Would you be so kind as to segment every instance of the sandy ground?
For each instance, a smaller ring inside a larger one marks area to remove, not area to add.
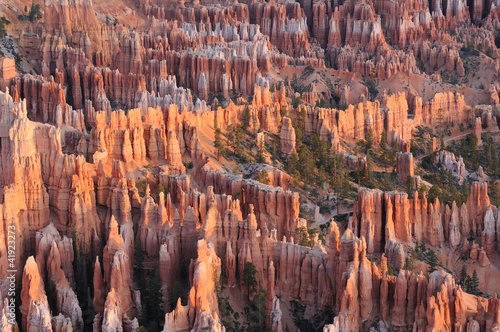
[[[422,75],[414,74],[410,76],[401,72],[394,75],[389,79],[381,80],[377,80],[379,95],[385,91],[388,93],[396,93],[400,92],[413,93],[420,95],[424,101],[431,100],[436,93],[448,91],[457,92],[463,94],[467,105],[480,105],[489,103],[489,96],[485,91],[478,88],[482,84],[487,88],[489,83],[494,81],[493,73],[487,57],[483,54],[476,58],[478,61],[478,68],[468,73],[466,77],[459,79],[459,84],[453,84],[434,81]],[[325,73],[328,79],[334,84],[346,85],[350,87],[350,92],[349,103],[356,103],[361,101],[360,95],[365,92],[365,87],[363,78],[360,74],[341,71],[328,68],[326,69],[316,70],[304,80],[300,83],[306,86],[314,82],[318,92],[323,92],[329,89],[325,84],[320,74],[321,72]],[[279,73],[273,72],[269,73],[268,77],[277,81],[284,80],[287,76],[290,81],[294,75],[300,76],[305,68],[286,67]],[[468,83],[464,83],[467,79]]]
[[[490,265],[487,267],[482,267],[477,260],[475,261],[468,259],[464,262],[461,258],[458,250],[453,250],[447,246],[442,248],[434,248],[439,259],[445,267],[453,271],[456,277],[459,279],[462,267],[465,263],[468,275],[472,276],[474,270],[476,270],[480,282],[479,287],[483,293],[493,296],[496,294],[500,294],[500,285],[498,277],[500,274],[500,255],[497,253],[490,257]]]
[[[118,22],[126,26],[136,27],[138,25],[144,22],[144,17],[139,13],[132,0],[115,0],[111,1],[107,0],[92,0],[94,9],[100,22],[106,22],[106,16],[108,16],[111,21],[118,20]]]
[[[389,79],[384,81],[381,81],[379,85],[379,92],[383,92],[384,88],[387,92],[397,93],[395,92],[409,92],[416,93],[421,96],[424,101],[427,101],[432,99],[436,93],[451,91],[460,93],[464,95],[467,105],[476,105],[489,103],[489,96],[482,90],[465,85],[464,84],[454,85],[442,82],[436,82],[420,75],[413,75],[410,77],[403,73],[398,73]],[[492,82],[493,78],[490,80],[484,79],[484,85],[487,86],[487,82]],[[478,86],[481,84],[473,85],[476,83],[470,83],[468,85]],[[488,71],[486,66],[483,71]]]
[[[128,25],[135,26],[140,23],[144,22],[144,18],[140,16],[137,12],[136,6],[132,0],[115,0],[111,1],[107,0],[92,0],[93,7],[100,22],[106,22],[105,18],[107,14],[113,22],[114,18],[118,18],[119,22]],[[18,27],[18,15],[26,14],[24,11],[25,6],[30,9],[32,4],[32,0],[9,0],[0,2],[0,17],[4,16],[12,22],[12,26]],[[35,3],[40,3],[43,10],[43,1],[35,1]]]
[[[15,24],[19,15],[24,14],[24,7],[27,6],[29,11],[31,7],[32,1],[30,0],[9,0],[7,1],[2,1],[0,4],[0,16],[4,16],[14,24]]]
[[[500,294],[500,284],[499,280],[500,270],[500,257],[496,252],[493,257],[490,258],[491,265],[485,268],[480,266],[477,261],[473,262],[470,260],[468,260],[467,269],[468,274],[471,275],[475,269],[479,278],[480,284],[480,288],[483,292],[492,296],[496,294]]]

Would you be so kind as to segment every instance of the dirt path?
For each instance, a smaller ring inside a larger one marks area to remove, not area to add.
[[[463,134],[451,137],[448,138],[444,140],[444,143],[448,143],[449,142],[460,138],[465,137],[473,132],[471,130],[470,132],[464,133]],[[494,130],[489,132],[492,134],[497,133],[500,133],[500,130]],[[482,133],[488,132],[487,131],[487,130],[483,130]]]

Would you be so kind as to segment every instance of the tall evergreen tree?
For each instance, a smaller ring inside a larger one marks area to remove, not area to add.
[[[472,288],[472,286],[473,282],[472,284],[472,279],[468,274],[465,279],[465,285],[464,290],[469,293],[473,292],[472,291],[473,286]]]
[[[366,138],[366,147],[367,151],[371,150],[373,148],[374,142],[375,141],[374,136],[373,129],[370,127],[368,130]]]
[[[296,148],[299,149],[302,143],[304,137],[305,125],[305,120],[307,115],[306,111],[304,107],[300,107],[300,110],[297,115],[296,119],[296,123],[294,127],[296,136]]]
[[[500,206],[500,198],[497,181],[491,179],[488,185],[489,196],[492,204],[493,204],[496,206]]]
[[[93,318],[95,314],[93,308],[93,304],[90,295],[90,291],[88,282],[91,269],[87,269],[88,264],[90,266],[86,256],[81,250],[79,239],[74,223],[72,225],[73,248],[74,254],[73,266],[76,284],[76,294],[82,310],[82,317],[84,321],[84,326],[77,326],[76,330],[87,328],[92,325]]]
[[[40,4],[35,4],[33,1],[32,4],[29,15],[29,20],[32,22],[36,22],[42,18],[42,15],[41,8]]]
[[[242,124],[244,129],[248,128],[250,124],[251,116],[250,111],[248,107],[246,107],[243,112],[242,117]]]
[[[215,134],[214,147],[216,148],[217,152],[217,160],[219,160],[220,156],[225,157],[226,153],[224,140],[222,136],[222,133],[220,128],[216,128],[215,130]]]
[[[433,251],[435,250],[430,250],[429,255],[427,261],[429,265],[429,274],[430,274],[437,270],[437,267],[439,263],[439,261],[435,252]]]
[[[299,163],[299,159],[297,154],[294,150],[290,156],[288,161],[285,166],[286,169],[289,174],[292,174],[297,168]]]
[[[262,138],[259,143],[257,152],[256,161],[258,163],[264,163],[265,161],[264,153],[265,147],[264,141]]]
[[[384,129],[381,134],[380,145],[380,149],[385,152],[387,150],[388,142],[387,132]]]
[[[257,283],[256,276],[257,271],[255,265],[251,262],[246,262],[244,266],[243,274],[242,277],[244,286],[247,288],[247,296],[249,300],[250,298],[250,294],[256,291],[257,287]]]
[[[498,144],[497,146],[496,144],[491,146],[491,155],[489,163],[488,162],[490,172],[494,174],[498,175],[499,167],[499,161]]]
[[[246,331],[250,332],[266,331],[265,320],[266,322],[266,300],[267,294],[263,287],[261,286],[255,296],[253,300],[253,307],[254,311],[252,317],[249,328]]]
[[[241,126],[237,125],[230,125],[228,128],[227,140],[233,149],[235,155],[239,157],[241,157],[242,151],[242,147],[243,131]]]
[[[367,182],[371,183],[373,180],[373,162],[370,153],[367,153],[366,156],[366,164],[364,177],[366,178]]]
[[[134,245],[134,277],[139,278],[143,277],[143,265],[144,255],[140,241],[138,237],[136,237]]]
[[[412,176],[408,175],[408,176],[406,180],[406,190],[409,199],[413,199],[414,193],[414,185]]]
[[[478,148],[477,150],[478,142],[478,138],[475,134],[471,133],[473,134],[469,134],[468,139],[469,147],[469,151],[473,170],[477,170],[478,166],[479,166],[478,161]]]
[[[178,279],[176,280],[173,285],[171,291],[170,289],[169,296],[170,308],[173,310],[176,306],[178,299],[181,297],[182,293],[182,286]]]
[[[471,293],[477,295],[480,293],[479,286],[479,279],[476,270],[474,269],[472,276],[471,289]]]
[[[467,278],[468,275],[467,274],[466,266],[464,265],[463,265],[461,270],[460,279],[460,284],[465,291],[465,282]]]
[[[160,306],[162,302],[161,297],[161,283],[159,279],[157,270],[155,268],[150,274],[149,283],[147,293],[147,299],[145,305],[145,314],[148,324],[148,331],[153,331],[151,330],[159,331],[159,327],[158,322],[160,322]]]
[[[391,148],[389,152],[388,153],[388,161],[394,168],[396,164],[396,153],[398,150],[398,146],[396,141],[394,139],[391,143]]]

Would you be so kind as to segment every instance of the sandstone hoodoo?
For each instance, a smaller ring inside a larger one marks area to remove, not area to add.
[[[500,331],[500,256],[500,133],[500,3],[493,1],[397,2],[384,0],[308,1],[220,1],[120,0],[36,1],[20,0],[0,6],[0,311],[2,331],[157,331],[174,332],[229,331]]]

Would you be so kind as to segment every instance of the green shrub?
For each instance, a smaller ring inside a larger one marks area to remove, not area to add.
[[[30,21],[35,23],[41,19],[42,18],[42,14],[40,4],[35,4],[33,3],[29,13],[29,19]]]

